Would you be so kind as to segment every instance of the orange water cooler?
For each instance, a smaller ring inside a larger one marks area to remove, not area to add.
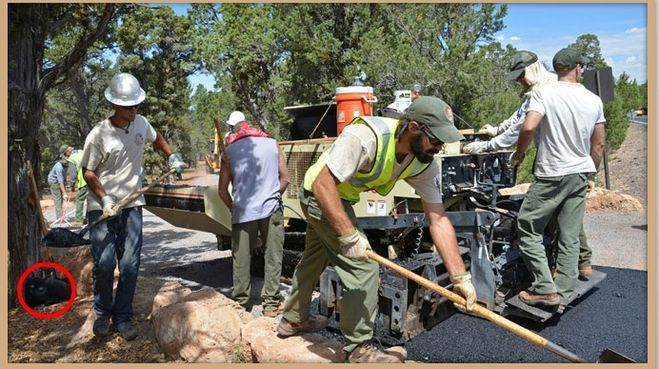
[[[362,116],[373,116],[373,104],[377,102],[377,98],[373,94],[373,88],[366,86],[350,86],[348,87],[340,87],[336,89],[335,99],[337,104],[337,111],[336,115],[337,119],[337,135],[340,134],[344,127],[352,121],[355,117]]]

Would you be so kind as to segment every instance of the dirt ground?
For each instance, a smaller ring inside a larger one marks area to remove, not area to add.
[[[93,303],[91,296],[79,296],[70,311],[62,317],[52,320],[40,320],[28,315],[21,307],[10,310],[8,316],[8,363],[60,362],[113,362],[132,363],[155,362],[171,362],[161,351],[155,341],[152,324],[147,318],[148,313],[136,313],[135,323],[141,335],[135,340],[128,342],[116,335],[106,339],[98,339],[89,331],[81,336],[82,328],[90,326],[89,313]],[[646,127],[631,123],[626,141],[618,151],[609,156],[611,189],[639,198],[645,209],[647,204],[647,164]],[[215,184],[217,176],[205,176],[204,167],[200,164],[196,171],[189,170],[184,174],[187,183],[199,185]],[[164,281],[153,277],[145,279],[150,281],[137,287],[146,290],[155,288]],[[43,312],[51,312],[61,309],[65,302],[39,310]],[[41,205],[45,208],[52,207],[52,202],[45,198]],[[603,184],[605,177],[601,174]]]

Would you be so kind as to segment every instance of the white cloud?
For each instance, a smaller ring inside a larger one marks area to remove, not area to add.
[[[646,28],[645,27],[641,28],[637,27],[633,27],[633,28],[627,30],[624,32],[628,34],[631,33],[644,33],[646,32]]]
[[[502,35],[500,35],[496,37],[497,41],[501,42],[505,40],[505,37]]]
[[[509,39],[512,41],[517,41],[521,40],[521,38],[516,36],[511,36]]]
[[[632,64],[637,60],[636,56],[630,56],[625,59],[625,63]]]

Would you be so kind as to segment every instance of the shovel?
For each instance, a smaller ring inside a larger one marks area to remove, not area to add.
[[[515,334],[572,362],[581,363],[586,363],[584,359],[537,334],[493,312],[477,304],[471,309],[471,313],[486,319],[499,326]],[[368,258],[377,262],[382,265],[391,269],[422,286],[438,293],[453,302],[461,305],[465,305],[465,299],[461,296],[438,285],[396,264],[372,251],[367,251]],[[634,362],[634,361],[607,348],[600,357],[598,362]]]
[[[79,246],[88,244],[91,242],[83,237],[90,229],[108,218],[105,214],[93,222],[84,227],[77,234],[65,228],[53,228],[44,236],[42,241],[43,245],[48,247],[65,248]],[[118,210],[138,198],[168,176],[174,173],[176,169],[172,168],[167,172],[159,177],[148,185],[135,192],[130,194],[125,197],[113,207]]]

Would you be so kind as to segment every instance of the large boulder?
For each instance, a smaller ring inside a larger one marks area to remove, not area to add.
[[[246,361],[250,361],[262,363],[321,363],[344,362],[345,356],[341,342],[324,337],[320,334],[314,333],[288,337],[284,339],[277,336],[276,329],[279,321],[273,318],[261,317],[253,320],[243,326],[242,333],[243,342],[240,351]]]
[[[160,308],[176,303],[192,293],[192,292],[189,288],[185,287],[176,281],[167,281],[159,288],[151,303],[151,310],[149,316],[153,317]]]
[[[236,362],[241,360],[237,354],[240,343],[240,329],[242,324],[250,320],[250,315],[244,311],[240,305],[211,288],[207,288],[189,294],[178,302],[157,309],[152,316],[156,340],[167,356],[175,360],[180,359],[189,362]]]

